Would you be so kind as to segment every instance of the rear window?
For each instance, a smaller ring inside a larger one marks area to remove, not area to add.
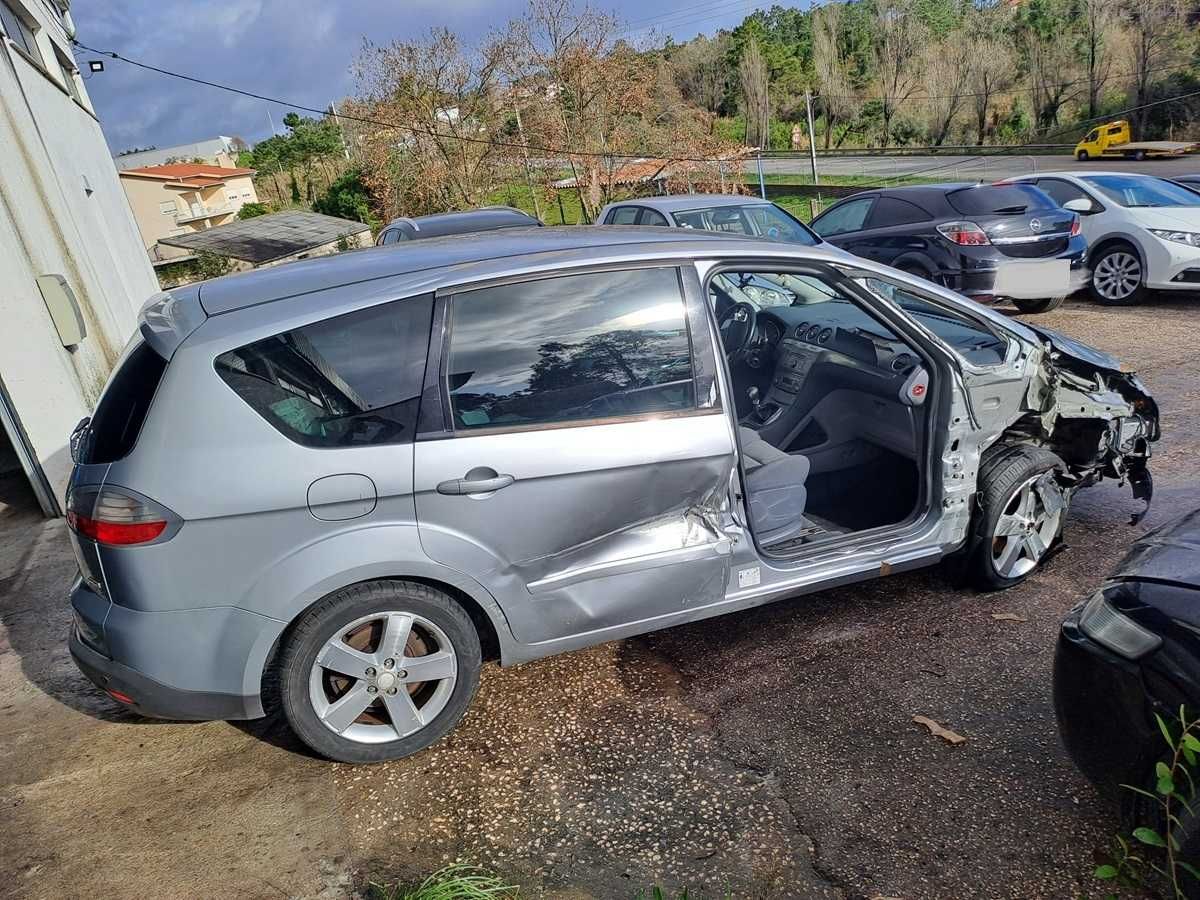
[[[282,434],[301,445],[320,448],[407,443],[413,439],[430,333],[433,297],[425,296],[385,304],[343,315],[276,335],[222,354],[214,361],[218,374],[240,397]]]
[[[133,448],[167,364],[147,343],[139,342],[125,357],[113,374],[92,417],[89,442],[83,461],[90,464],[105,464],[114,462],[126,456]]]
[[[947,194],[947,200],[954,209],[962,215],[975,216],[1017,214],[1036,209],[1054,209],[1056,204],[1043,192],[1032,185],[1013,184],[1009,185],[987,185],[958,189]]]

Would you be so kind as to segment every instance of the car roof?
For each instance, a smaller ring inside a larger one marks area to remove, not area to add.
[[[747,252],[779,255],[782,246],[777,242],[719,232],[646,226],[562,226],[553,228],[533,227],[482,231],[356,250],[221,277],[199,284],[199,301],[206,315],[213,316],[264,303],[341,286],[421,273],[436,275],[410,280],[432,285],[428,291],[449,283],[489,277],[505,267],[496,262],[545,255],[545,264],[577,265],[624,259],[634,256],[699,257],[720,245],[735,241],[743,243]],[[815,256],[844,262],[843,256],[814,247],[805,249]]]
[[[1090,168],[1085,171],[1076,170],[1039,172],[1021,176],[1014,180],[1026,181],[1039,178],[1050,177],[1084,179],[1097,176],[1145,177],[1165,180],[1165,176],[1148,173],[1113,170],[1095,170]]]
[[[725,206],[770,205],[770,201],[751,195],[723,194],[696,194],[669,195],[630,199],[625,201],[614,202],[609,206],[640,206],[668,212]]]
[[[511,207],[498,206],[465,211],[442,213],[416,217],[402,217],[389,222],[385,229],[400,228],[409,239],[420,239],[506,227],[541,226],[540,221],[526,213]]]

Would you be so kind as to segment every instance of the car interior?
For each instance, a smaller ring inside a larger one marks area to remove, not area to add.
[[[921,502],[928,442],[932,367],[923,354],[831,280],[808,274],[723,271],[710,279],[708,288],[733,380],[750,524],[763,552],[784,556],[805,552],[812,544],[853,533],[903,523],[916,514]],[[969,358],[981,364],[1002,362],[1008,343],[981,326],[889,282],[863,272],[854,283],[898,305]]]

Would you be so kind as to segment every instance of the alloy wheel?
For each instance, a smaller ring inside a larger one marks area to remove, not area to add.
[[[1093,273],[1093,281],[1096,291],[1105,299],[1119,301],[1129,297],[1139,288],[1141,281],[1141,266],[1136,256],[1126,251],[1117,250],[1106,255],[1099,261]]]
[[[406,737],[429,725],[449,703],[459,671],[454,647],[444,631],[425,617],[400,611],[374,613],[351,622],[326,641],[316,656],[309,677],[309,694],[313,710],[324,725],[344,738],[361,743],[382,743]]]
[[[1033,569],[1042,559],[1059,532],[1066,502],[1053,472],[1045,472],[1028,479],[1016,491],[997,520],[992,537],[992,563],[997,573],[1004,578],[1019,578]]]

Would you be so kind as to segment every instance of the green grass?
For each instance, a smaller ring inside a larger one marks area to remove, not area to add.
[[[577,224],[583,223],[581,208],[578,193],[573,190],[556,191],[558,198],[539,196],[541,218],[546,225]],[[520,182],[511,182],[494,191],[488,199],[489,203],[514,207],[535,215],[532,193],[527,185]],[[557,200],[561,199],[561,207]]]
[[[373,884],[369,896],[374,900],[516,900],[520,896],[517,888],[475,867],[463,864],[451,864],[439,870],[414,887],[403,887],[385,888]]]

